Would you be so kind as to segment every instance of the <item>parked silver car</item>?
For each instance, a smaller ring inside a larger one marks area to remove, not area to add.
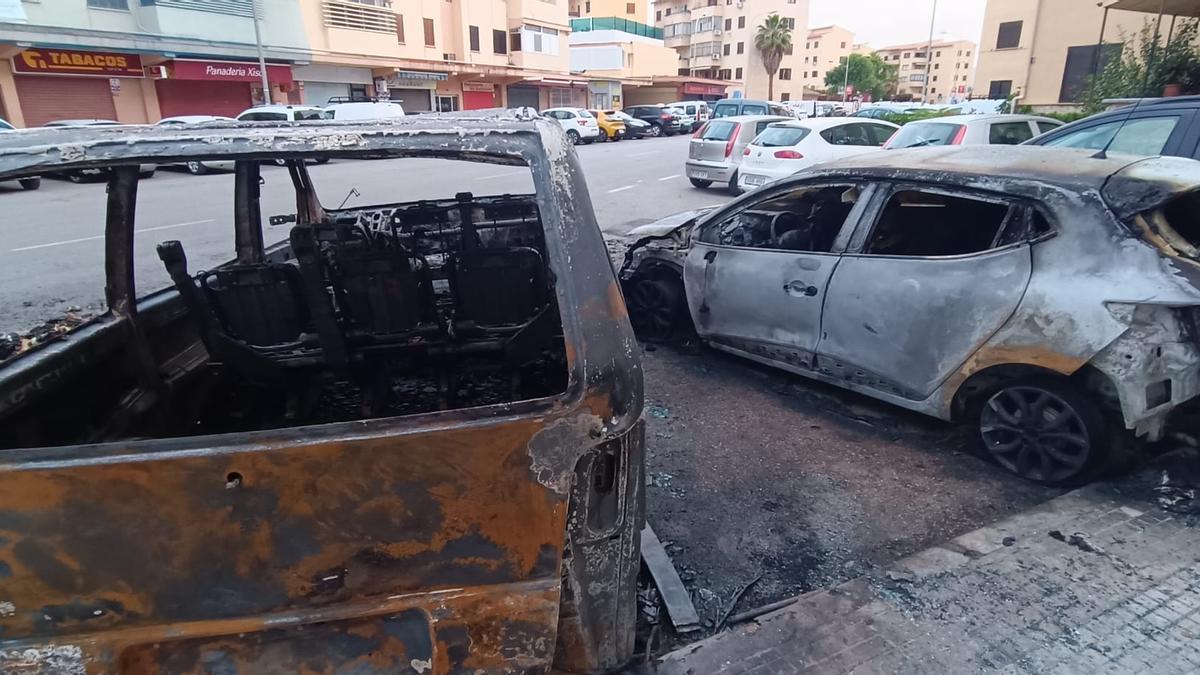
[[[661,339],[691,328],[712,347],[853,390],[935,417],[977,425],[984,447],[1001,467],[1047,485],[1082,482],[1130,458],[1135,438],[1162,439],[1180,406],[1200,393],[1200,262],[1200,162],[1175,158],[1095,157],[1094,151],[992,146],[878,152],[825,165],[756,191],[712,211],[686,214],[633,230],[638,241],[628,250],[620,276],[635,326],[644,337]]]
[[[747,115],[712,119],[705,123],[690,141],[688,158],[685,164],[686,173],[692,185],[705,189],[715,183],[727,184],[729,191],[737,192],[737,171],[747,145],[772,123],[792,119],[775,115]]]

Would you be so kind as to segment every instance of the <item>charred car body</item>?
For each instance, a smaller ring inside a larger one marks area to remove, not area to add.
[[[105,234],[107,312],[0,365],[0,671],[59,673],[484,672],[602,671],[622,664],[632,651],[642,494],[641,376],[622,300],[573,150],[555,123],[496,117],[423,116],[379,124],[323,122],[280,125],[230,123],[174,128],[73,129],[8,135],[0,143],[0,178],[99,168],[109,175]],[[135,298],[133,252],[139,162],[236,161],[231,217],[236,260],[204,272],[191,269],[182,243],[154,242],[175,286]],[[535,192],[331,209],[319,202],[304,160],[433,156],[529,167]],[[283,159],[297,211],[272,220],[290,226],[288,239],[265,247],[260,209],[260,166]]]
[[[1127,458],[1136,445],[1118,426],[1150,440],[1162,438],[1174,412],[1200,392],[1200,220],[1200,163],[1172,158],[1094,157],[1085,152],[1036,149],[969,148],[904,151],[834,163],[744,196],[721,208],[638,228],[620,274],[636,331],[659,340],[688,327],[715,348],[851,389],[928,415],[978,424],[985,448],[1005,469],[1047,484],[1079,482]]]

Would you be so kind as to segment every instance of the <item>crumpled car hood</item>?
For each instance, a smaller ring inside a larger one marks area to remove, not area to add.
[[[682,212],[665,217],[659,220],[633,229],[627,233],[628,237],[635,239],[651,238],[665,236],[682,226],[686,225],[691,221],[712,211],[715,207],[698,209]]]

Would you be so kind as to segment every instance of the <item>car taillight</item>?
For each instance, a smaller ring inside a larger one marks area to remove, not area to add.
[[[580,125],[586,126],[590,124],[590,120],[581,118],[579,121]]]
[[[792,150],[781,150],[774,152],[774,157],[781,159],[802,159],[805,157],[802,153]]]
[[[660,119],[665,120],[669,120],[673,117],[668,113],[664,113],[660,115]]]
[[[953,145],[958,145],[962,144],[966,136],[967,128],[965,125],[960,125],[955,135],[950,144]]]
[[[749,146],[744,149],[743,154],[745,156],[749,156],[751,153],[751,149]]]
[[[742,124],[737,124],[733,133],[727,143],[724,155],[727,159],[731,154],[736,142],[742,128]]]

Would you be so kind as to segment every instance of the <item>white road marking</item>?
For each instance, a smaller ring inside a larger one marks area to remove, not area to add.
[[[521,174],[518,169],[507,173],[496,174],[484,176],[477,178],[477,180],[486,180],[509,177],[520,176]]]
[[[614,193],[632,189],[636,186],[633,185],[628,185],[613,189],[609,190],[608,189],[608,193]]]
[[[679,174],[675,174],[667,176],[657,179],[657,180],[661,182],[662,181],[666,181],[678,178],[682,175]]]
[[[60,241],[22,247],[11,249],[11,252],[18,252],[45,248],[88,241],[101,240],[105,238],[104,235],[93,236]],[[205,220],[191,221],[161,226],[136,229],[134,233],[148,232],[179,228],[194,225],[214,222],[215,219],[203,219]]]
[[[659,154],[658,152],[652,152],[648,152],[636,153],[628,155],[628,157],[641,157]]]

